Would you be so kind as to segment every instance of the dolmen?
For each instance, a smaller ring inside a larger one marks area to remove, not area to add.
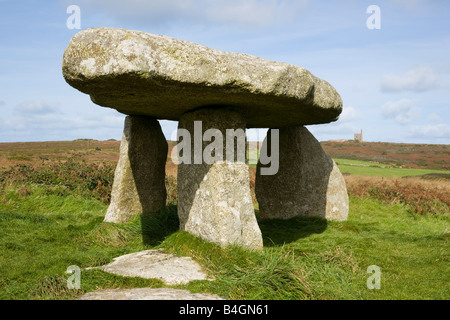
[[[262,235],[256,219],[251,196],[245,134],[247,128],[270,128],[261,148],[256,174],[255,189],[261,219],[287,219],[295,217],[315,217],[331,220],[347,220],[349,205],[345,182],[335,163],[323,150],[320,144],[304,125],[331,123],[338,119],[343,106],[341,97],[329,83],[314,76],[304,68],[285,63],[275,62],[244,54],[223,52],[190,42],[142,32],[112,28],[94,28],[81,31],[72,38],[64,53],[62,71],[67,84],[90,96],[93,102],[101,106],[112,108],[126,115],[119,160],[115,173],[110,205],[105,216],[107,222],[122,223],[139,214],[153,214],[166,205],[165,172],[168,146],[158,120],[163,119],[178,121],[178,144],[176,148],[178,169],[177,186],[180,229],[223,246],[236,245],[253,250],[261,250],[263,246]]]

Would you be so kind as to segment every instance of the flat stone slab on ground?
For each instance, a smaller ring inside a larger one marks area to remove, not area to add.
[[[100,290],[84,294],[79,300],[225,300],[216,295],[197,293],[192,293],[186,290],[166,288],[137,288],[133,289],[112,289]]]
[[[286,63],[270,61],[251,55],[219,51],[194,43],[165,36],[129,30],[112,28],[94,28],[81,31],[72,38],[64,54],[62,70],[65,80],[72,86],[91,96],[92,101],[101,106],[113,108],[125,114],[150,116],[158,119],[179,120],[184,113],[203,107],[232,107],[243,115],[248,128],[271,128],[326,123],[337,120],[342,110],[342,99],[333,87],[327,82],[314,76],[304,68]]]
[[[134,277],[140,277],[149,279],[154,278],[162,280],[168,285],[185,284],[193,280],[213,280],[206,275],[198,264],[190,257],[182,257],[171,254],[164,253],[162,249],[156,250],[146,250],[121,256],[114,259],[110,264],[94,268],[118,275]]]

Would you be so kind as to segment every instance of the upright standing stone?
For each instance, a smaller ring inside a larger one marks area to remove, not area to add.
[[[221,245],[235,244],[253,250],[262,250],[262,235],[256,220],[250,190],[249,173],[248,166],[245,162],[245,122],[240,114],[224,109],[201,109],[184,115],[179,122],[179,136],[184,132],[183,140],[178,143],[179,160],[192,163],[179,163],[178,170],[178,213],[180,220],[180,229]],[[243,145],[233,139],[227,139],[232,132],[242,133],[244,140]],[[215,160],[209,163],[204,158],[209,155],[218,156]],[[235,157],[227,157],[227,151],[234,153]],[[233,147],[228,143],[232,141],[236,142]],[[238,131],[231,131],[226,129],[238,129]],[[216,134],[213,139],[211,133]],[[210,146],[217,145],[215,149]],[[217,134],[222,135],[223,139]]]
[[[105,217],[105,221],[119,223],[126,222],[132,217],[138,214],[155,212],[162,208],[165,204],[166,199],[165,176],[165,166],[167,157],[168,147],[167,142],[158,121],[154,118],[142,116],[127,116],[125,120],[125,125],[120,150],[120,157],[116,168],[111,197],[111,203],[108,209]]]
[[[300,127],[287,127],[279,129],[279,171],[274,175],[260,175],[262,164],[258,161],[255,185],[255,191],[259,206],[261,219],[272,219],[279,218],[286,219],[298,216],[317,217],[333,220],[346,220],[348,216],[349,204],[345,180],[333,160],[325,153],[320,144],[306,128]],[[262,147],[271,150],[270,130]]]

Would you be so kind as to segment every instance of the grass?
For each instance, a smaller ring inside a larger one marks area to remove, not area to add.
[[[142,241],[141,230],[128,226],[120,226],[101,223],[107,206],[98,200],[79,197],[48,195],[42,187],[35,187],[28,195],[21,195],[13,189],[5,191],[6,200],[0,206],[0,299],[54,299],[58,298],[69,299],[76,293],[68,289],[64,282],[68,277],[64,273],[71,264],[86,267],[100,265],[111,261],[113,257],[130,251],[138,251],[145,247]],[[121,278],[97,271],[83,272],[83,283],[85,291],[105,287],[133,287],[137,285],[160,284],[157,280],[127,279]]]
[[[425,181],[419,178],[387,178],[393,169],[419,172],[414,169],[348,166],[368,170],[382,170],[385,177],[345,176],[350,196],[350,218],[344,222],[334,222],[311,218],[259,221],[265,246],[263,252],[250,252],[237,247],[223,248],[178,230],[176,178],[167,176],[168,206],[157,215],[137,217],[127,224],[112,224],[103,222],[108,203],[114,167],[104,164],[85,164],[70,160],[45,166],[17,165],[0,172],[0,299],[75,299],[85,292],[109,288],[162,287],[166,285],[159,280],[116,276],[99,270],[84,270],[81,274],[81,290],[68,290],[66,282],[70,275],[64,273],[71,264],[84,268],[108,264],[114,257],[151,248],[163,248],[168,252],[193,257],[216,281],[193,281],[186,285],[171,286],[197,292],[214,293],[228,299],[437,299],[450,299],[449,244],[450,218],[448,209],[450,205],[448,181]],[[381,290],[368,290],[366,283],[368,277],[367,268],[375,264],[381,268]]]
[[[12,156],[8,157],[8,160],[13,160],[28,161],[32,161],[32,160],[29,156],[21,155],[19,156]]]
[[[392,177],[396,177],[417,176],[429,174],[433,173],[448,174],[450,175],[450,171],[446,170],[425,169],[417,168],[404,168],[399,166],[392,163],[383,163],[377,162],[349,159],[333,158],[342,173],[346,173],[354,175],[363,176]],[[253,167],[258,166],[254,163],[248,164]]]
[[[137,218],[128,223],[120,225],[102,222],[107,205],[99,200],[75,194],[62,196],[47,193],[44,186],[30,185],[27,192],[18,192],[19,186],[7,186],[2,189],[3,194],[0,203],[0,299],[73,299],[85,292],[103,288],[164,287],[162,281],[116,276],[97,270],[81,271],[81,290],[69,290],[65,284],[69,276],[64,273],[70,264],[84,268],[106,264],[116,256],[151,248],[163,248],[168,252],[194,257],[210,275],[216,277],[215,281],[194,281],[186,285],[173,286],[196,292],[214,293],[228,299],[449,299],[449,217],[444,215],[416,214],[400,203],[390,204],[367,198],[350,197],[350,220],[343,222],[328,222],[318,219],[297,218],[286,221],[259,221],[265,242],[263,252],[250,252],[236,247],[222,248],[179,230],[175,204],[169,205],[165,211],[153,217]],[[380,290],[367,290],[366,281],[369,276],[366,272],[369,265],[378,265],[382,272]]]
[[[416,176],[428,174],[433,173],[439,173],[450,174],[450,171],[441,170],[425,169],[405,168],[395,167],[391,165],[374,162],[364,161],[359,160],[339,159],[334,159],[342,173],[348,173],[353,175],[366,176],[389,177],[395,177]]]

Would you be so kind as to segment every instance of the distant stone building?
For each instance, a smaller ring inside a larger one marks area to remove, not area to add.
[[[362,143],[363,139],[363,133],[362,128],[360,133],[355,133],[354,136],[354,140],[357,141],[361,141]]]

